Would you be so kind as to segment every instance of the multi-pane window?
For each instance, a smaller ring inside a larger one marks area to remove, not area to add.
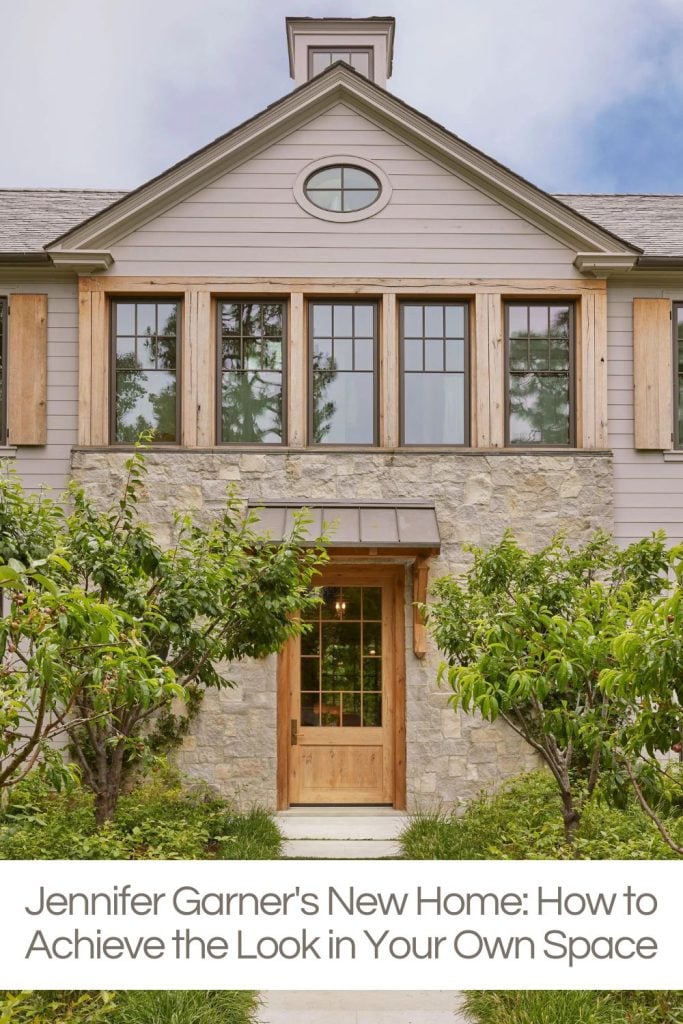
[[[573,444],[573,380],[573,307],[569,302],[551,303],[509,303],[506,308],[506,334],[508,397],[508,441],[510,445],[534,445],[567,446]]]
[[[170,443],[178,441],[178,417],[177,362],[180,302],[166,300],[156,301],[145,299],[140,301],[117,300],[112,303],[113,322],[115,377],[114,388],[115,392],[112,425],[113,438],[116,442],[133,443],[144,433],[151,432],[154,441]]]
[[[313,444],[376,444],[376,346],[377,326],[376,307],[375,303],[329,302],[311,302],[309,313],[311,344],[311,393],[312,397],[311,440]]]
[[[381,192],[381,186],[375,175],[361,168],[348,165],[333,165],[319,170],[311,174],[307,179],[304,186],[304,194],[309,201],[319,208],[333,212],[350,213],[365,209],[377,201]]]
[[[322,587],[321,603],[309,619],[309,628],[301,637],[301,725],[323,727],[377,727],[382,725],[382,589],[378,587]]]
[[[349,64],[357,71],[366,77],[370,77],[371,71],[371,50],[367,48],[334,48],[330,49],[316,48],[309,48],[309,75],[312,77],[319,74],[332,64],[338,61],[343,61]]]
[[[675,349],[674,355],[676,400],[677,409],[675,434],[677,447],[683,447],[683,304],[674,305]]]
[[[225,443],[281,443],[283,439],[283,374],[285,339],[285,319],[283,302],[251,301],[227,301],[219,303],[220,359],[219,388],[219,440]]]
[[[6,424],[7,391],[6,382],[7,374],[6,370],[7,362],[7,303],[6,299],[0,298],[0,447],[6,444],[7,433]]]
[[[468,439],[467,334],[467,306],[463,303],[407,303],[401,305],[402,421],[402,443],[410,445],[464,445]]]

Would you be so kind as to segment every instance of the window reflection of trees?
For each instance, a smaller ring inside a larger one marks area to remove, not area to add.
[[[117,303],[117,325],[122,331],[117,337],[116,374],[116,441],[134,443],[142,433],[150,432],[155,441],[172,442],[177,439],[177,401],[176,378],[177,322],[178,304],[140,302],[138,303]],[[140,313],[141,308],[145,310],[144,317]],[[149,321],[153,315],[154,326]],[[140,319],[147,320],[141,326]]]
[[[312,403],[312,443],[317,444],[373,444],[375,439],[375,350],[376,342],[375,305],[370,303],[312,303],[311,308],[312,332],[311,379]]]
[[[283,388],[282,383],[284,328],[283,307],[281,303],[238,302],[222,304],[221,315],[222,350],[221,409],[221,438],[226,443],[278,443],[282,441],[283,405]]]
[[[509,419],[510,444],[528,444],[567,445],[571,443],[570,347],[572,343],[571,329],[572,309],[566,305],[525,305],[513,304],[508,307]]]

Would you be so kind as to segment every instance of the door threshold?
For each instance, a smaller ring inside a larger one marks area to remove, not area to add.
[[[391,805],[383,804],[378,805],[322,804],[307,804],[305,805],[290,805],[289,809],[277,811],[277,815],[304,816],[364,817],[369,816],[406,816],[406,811],[397,809]]]

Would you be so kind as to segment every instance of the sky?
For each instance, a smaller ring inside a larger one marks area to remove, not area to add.
[[[131,188],[137,186],[290,91],[284,21],[285,15],[344,16],[394,15],[397,19],[394,71],[389,90],[474,145],[550,192],[683,192],[683,0],[393,0],[261,0],[1,0],[3,53],[0,95],[0,187],[62,187]]]

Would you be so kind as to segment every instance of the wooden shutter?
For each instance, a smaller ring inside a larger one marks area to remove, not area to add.
[[[7,417],[8,423],[8,443],[12,445],[44,445],[47,440],[47,294],[15,294],[10,297],[8,325]]]
[[[670,299],[634,298],[633,303],[634,386],[634,436],[636,449],[657,450],[669,449],[672,445],[673,419],[673,373],[672,304]]]

